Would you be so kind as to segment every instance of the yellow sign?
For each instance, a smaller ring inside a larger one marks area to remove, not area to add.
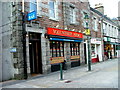
[[[74,56],[71,56],[71,59],[79,59],[81,57],[78,55]]]
[[[86,35],[90,35],[90,29],[86,29],[85,32]]]
[[[64,57],[53,57],[49,59],[51,60],[50,64],[52,64],[64,62]]]

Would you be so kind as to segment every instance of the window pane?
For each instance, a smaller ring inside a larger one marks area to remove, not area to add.
[[[52,1],[50,2],[49,3],[50,9],[53,9],[54,11],[54,2]]]
[[[64,43],[63,42],[51,41],[50,42],[50,52],[51,54],[52,52],[51,57],[63,57],[64,55]]]
[[[49,11],[50,17],[55,18],[55,2],[54,1],[50,1],[49,4]]]
[[[50,10],[49,13],[50,13],[50,17],[56,18],[55,17],[55,11],[54,10]]]
[[[35,11],[37,11],[37,4],[36,0],[30,0],[30,12]]]
[[[75,8],[71,6],[70,7],[70,22],[73,23],[75,22]]]

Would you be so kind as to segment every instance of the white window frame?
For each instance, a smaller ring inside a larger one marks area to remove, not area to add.
[[[98,31],[97,25],[98,27],[97,22],[97,18],[95,17],[93,18],[94,24],[93,22],[94,26],[94,30],[97,31]]]
[[[87,20],[85,19],[83,20],[83,24],[84,28],[89,28],[89,19]],[[89,18],[89,15],[89,14],[85,12],[83,12],[83,18],[85,18],[85,17],[87,14]],[[88,22],[88,27],[86,26],[86,22]]]
[[[30,0],[30,3],[36,4],[36,7],[37,11],[36,9],[37,13],[36,12],[37,16],[41,16],[41,11],[40,8],[41,10],[39,3],[40,5],[40,0],[35,0],[36,2],[37,3],[31,2],[34,0]],[[33,11],[28,10],[31,12]]]
[[[76,12],[75,7],[71,6],[70,6],[70,22],[71,24],[75,24],[76,22]]]
[[[49,3],[49,19],[56,20],[57,22],[58,18],[58,2],[56,1],[51,1],[53,0],[49,1],[48,5]],[[50,6],[50,2],[54,2],[54,16],[53,18],[50,14],[51,10]]]

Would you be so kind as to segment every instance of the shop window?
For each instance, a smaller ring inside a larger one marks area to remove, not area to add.
[[[80,54],[80,50],[79,43],[70,43],[70,48],[71,56],[81,55]]]
[[[62,42],[54,41],[50,41],[50,51],[51,57],[64,57],[64,43]]]
[[[91,45],[91,50],[92,54],[91,52],[93,58],[94,56],[95,58],[95,46],[93,45]]]

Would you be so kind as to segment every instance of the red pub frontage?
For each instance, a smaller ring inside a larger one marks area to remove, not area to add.
[[[49,41],[50,51],[50,58],[51,70],[52,72],[57,71],[58,71],[60,67],[60,63],[66,63],[65,67],[63,64],[63,69],[68,69],[72,67],[80,66],[81,62],[80,61],[81,56],[80,51],[80,47],[82,46],[80,46],[83,40],[83,34],[81,33],[71,31],[65,30],[54,28],[49,28],[48,26],[47,31],[47,33]]]

